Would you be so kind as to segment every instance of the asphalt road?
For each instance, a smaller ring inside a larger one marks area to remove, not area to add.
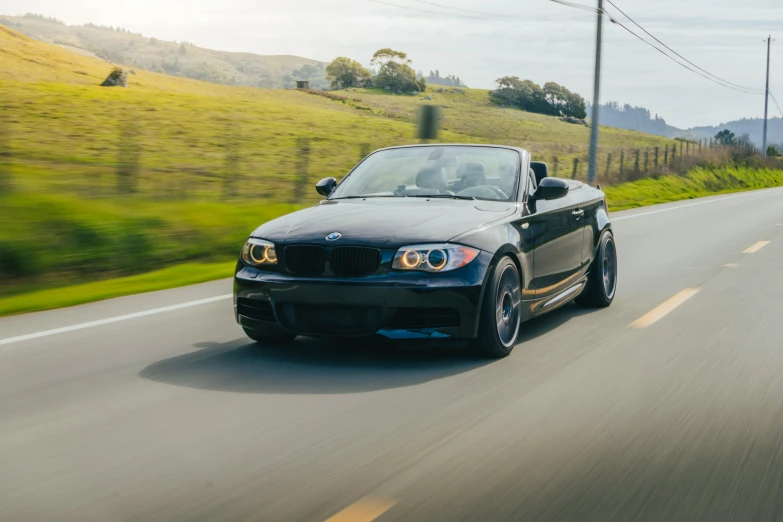
[[[260,348],[246,339],[232,318],[229,280],[0,320],[0,517],[2,521],[224,520],[361,521],[376,520],[735,521],[783,520],[783,188],[636,210],[614,215],[620,272],[618,296],[610,309],[590,312],[571,305],[524,326],[523,340],[508,359],[490,362],[443,349],[395,349],[369,341],[346,347],[302,338],[291,347]]]

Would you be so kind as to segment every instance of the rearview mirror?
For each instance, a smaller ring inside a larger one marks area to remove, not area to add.
[[[321,196],[327,197],[333,192],[337,184],[337,180],[333,177],[321,179],[316,185],[316,190]]]
[[[565,197],[569,191],[568,183],[564,180],[556,178],[551,178],[547,177],[547,178],[542,179],[538,188],[535,193],[535,198],[538,200],[555,200]]]

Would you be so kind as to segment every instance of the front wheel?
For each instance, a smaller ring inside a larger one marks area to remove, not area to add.
[[[520,276],[516,266],[510,258],[504,256],[496,267],[485,291],[481,314],[478,337],[474,342],[474,346],[477,352],[485,357],[500,358],[508,356],[514,348],[519,334],[521,314],[521,291]]]
[[[602,308],[610,306],[615,296],[617,287],[617,254],[613,234],[609,231],[605,231],[601,237],[597,254],[589,270],[587,280],[587,286],[583,293],[576,299],[577,304],[587,307]]]

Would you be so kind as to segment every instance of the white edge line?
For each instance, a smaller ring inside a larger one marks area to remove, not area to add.
[[[154,309],[98,320],[34,333],[4,339],[0,339],[0,346],[33,339],[99,326],[143,317],[177,310],[201,305],[232,298],[232,294],[218,296]]]
[[[609,216],[611,222],[646,216],[697,206],[715,203],[752,195],[756,195],[757,191],[752,191],[745,193],[726,197],[722,197],[683,205],[675,206],[663,209],[635,214],[627,216],[613,217]]]

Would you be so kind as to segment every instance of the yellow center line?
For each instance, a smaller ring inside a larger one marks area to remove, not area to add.
[[[633,328],[646,328],[660,320],[699,292],[699,288],[686,288],[637,320],[630,325]]]
[[[735,263],[729,263],[725,265],[725,267],[730,268],[735,268],[740,266],[739,264]]]
[[[326,520],[326,522],[370,522],[378,518],[396,504],[397,500],[367,497],[358,501],[336,514]]]
[[[759,241],[748,248],[744,251],[742,252],[746,254],[754,253],[756,252],[770,243],[770,241]]]

